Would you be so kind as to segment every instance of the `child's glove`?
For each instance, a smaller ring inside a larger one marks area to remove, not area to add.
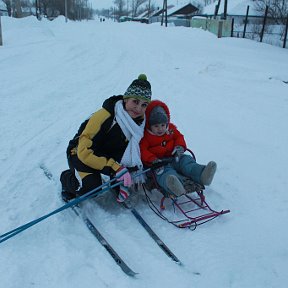
[[[115,177],[116,175],[117,181],[123,181],[123,186],[128,187],[130,187],[132,184],[132,178],[127,168],[123,167],[120,167],[117,171]]]
[[[152,166],[154,170],[155,168],[155,172],[157,175],[161,175],[164,171],[164,164],[162,160],[160,159],[156,159],[152,162]]]
[[[152,166],[153,168],[157,168],[163,166],[162,160],[160,159],[156,159],[152,161]]]
[[[176,162],[178,162],[180,158],[184,153],[185,151],[183,147],[181,146],[175,146],[173,152],[172,150],[172,154],[175,158]]]

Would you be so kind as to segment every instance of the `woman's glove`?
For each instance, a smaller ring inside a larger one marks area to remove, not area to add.
[[[131,186],[133,182],[132,183],[132,178],[127,168],[126,168],[122,166],[117,170],[115,177],[116,175],[117,181],[123,181],[123,186],[128,187],[130,187]]]
[[[125,201],[130,195],[128,188],[122,185],[120,185],[119,193],[116,199],[118,203],[122,203],[125,202]]]

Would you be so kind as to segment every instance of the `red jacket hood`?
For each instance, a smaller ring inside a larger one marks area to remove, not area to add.
[[[151,112],[155,106],[161,106],[165,111],[167,115],[168,119],[168,125],[170,122],[170,112],[168,106],[163,102],[159,100],[152,100],[149,104],[145,112],[146,120],[146,128],[150,128],[149,125],[149,120]]]

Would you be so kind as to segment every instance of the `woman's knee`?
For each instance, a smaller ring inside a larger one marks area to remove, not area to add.
[[[78,192],[79,195],[81,195],[85,194],[98,187],[102,185],[102,179],[100,173],[91,173],[82,178],[82,186],[80,190]]]

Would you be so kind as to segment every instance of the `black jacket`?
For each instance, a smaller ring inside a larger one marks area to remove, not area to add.
[[[68,161],[72,160],[72,166],[78,171],[91,173],[100,172],[109,175],[114,175],[116,171],[120,168],[120,162],[128,143],[128,141],[115,119],[115,114],[114,110],[116,102],[123,99],[123,96],[113,96],[105,100],[101,109],[91,115],[89,119],[82,123],[77,133],[69,143],[67,150]],[[134,120],[140,125],[144,118]]]

